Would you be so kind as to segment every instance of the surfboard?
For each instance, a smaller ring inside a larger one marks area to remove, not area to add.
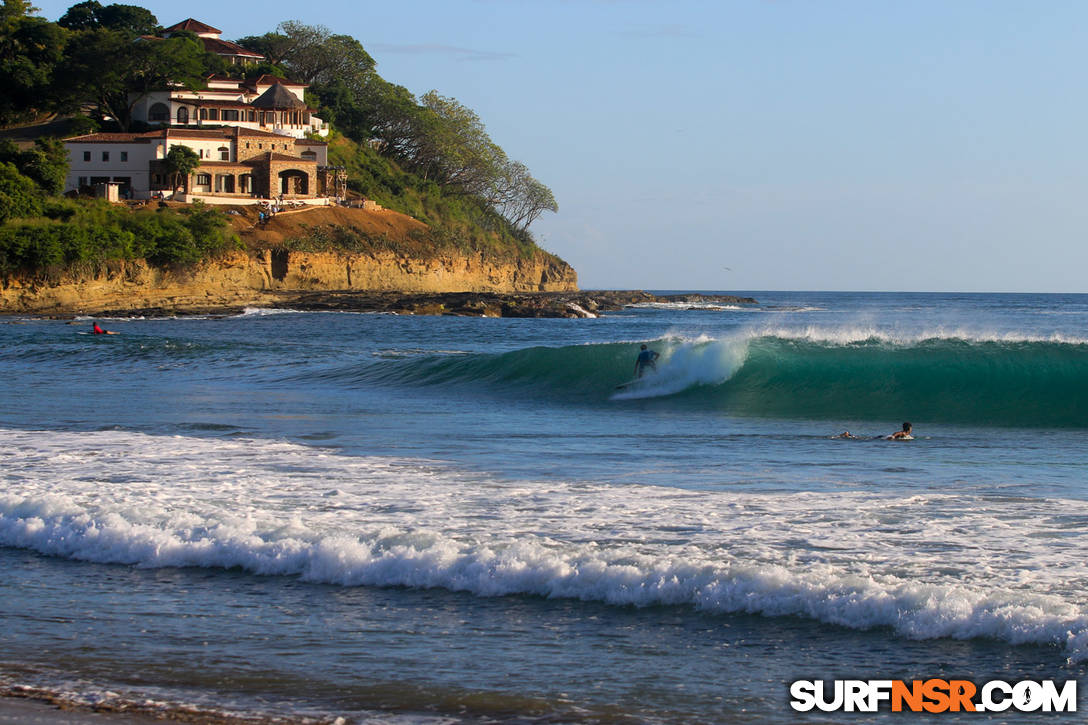
[[[622,384],[615,386],[616,390],[627,388],[635,385],[641,383],[645,382],[645,378],[637,378]]]

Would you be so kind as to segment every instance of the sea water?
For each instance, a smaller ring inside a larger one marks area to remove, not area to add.
[[[87,336],[91,322],[8,317],[0,321],[0,686],[33,686],[84,702],[380,722],[788,722],[846,717],[792,712],[788,685],[796,679],[1047,679],[1088,681],[1088,296],[752,292],[758,305],[659,303],[572,321],[254,311],[227,317],[98,320],[118,336]],[[660,353],[656,369],[629,386],[642,343]],[[905,420],[914,423],[914,441],[885,441]],[[995,720],[1034,721],[1044,715],[1005,713]],[[886,710],[863,720],[903,718]]]

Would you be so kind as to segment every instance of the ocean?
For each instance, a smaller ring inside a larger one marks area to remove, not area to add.
[[[926,720],[924,715],[793,712],[792,681],[850,679],[1076,680],[1088,692],[1088,295],[752,292],[759,304],[648,304],[590,319],[504,319],[252,310],[238,316],[97,320],[120,336],[88,336],[92,322],[8,317],[0,320],[0,568],[0,688],[30,687],[85,704],[350,722],[436,723],[521,722],[675,723]],[[1012,712],[931,716],[935,720],[1050,722],[1065,716]],[[627,387],[642,343],[660,353],[656,370]],[[913,423],[913,441],[885,441],[905,420]]]

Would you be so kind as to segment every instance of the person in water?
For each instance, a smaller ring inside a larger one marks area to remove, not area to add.
[[[119,333],[113,331],[109,331],[102,328],[96,323],[98,322],[93,322],[93,334],[99,334],[114,335]]]
[[[889,440],[909,440],[913,439],[912,432],[912,425],[909,421],[902,424],[902,429],[886,437]]]
[[[659,353],[648,349],[646,344],[642,344],[640,350],[638,357],[635,364],[635,372],[637,377],[641,378],[647,367],[656,372],[656,360],[659,356]]]

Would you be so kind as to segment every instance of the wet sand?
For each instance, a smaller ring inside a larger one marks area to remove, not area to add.
[[[0,725],[101,725],[107,723],[118,725],[149,725],[155,723],[162,724],[163,720],[140,714],[107,711],[103,712],[85,709],[63,709],[57,705],[43,700],[9,696],[0,698]]]

